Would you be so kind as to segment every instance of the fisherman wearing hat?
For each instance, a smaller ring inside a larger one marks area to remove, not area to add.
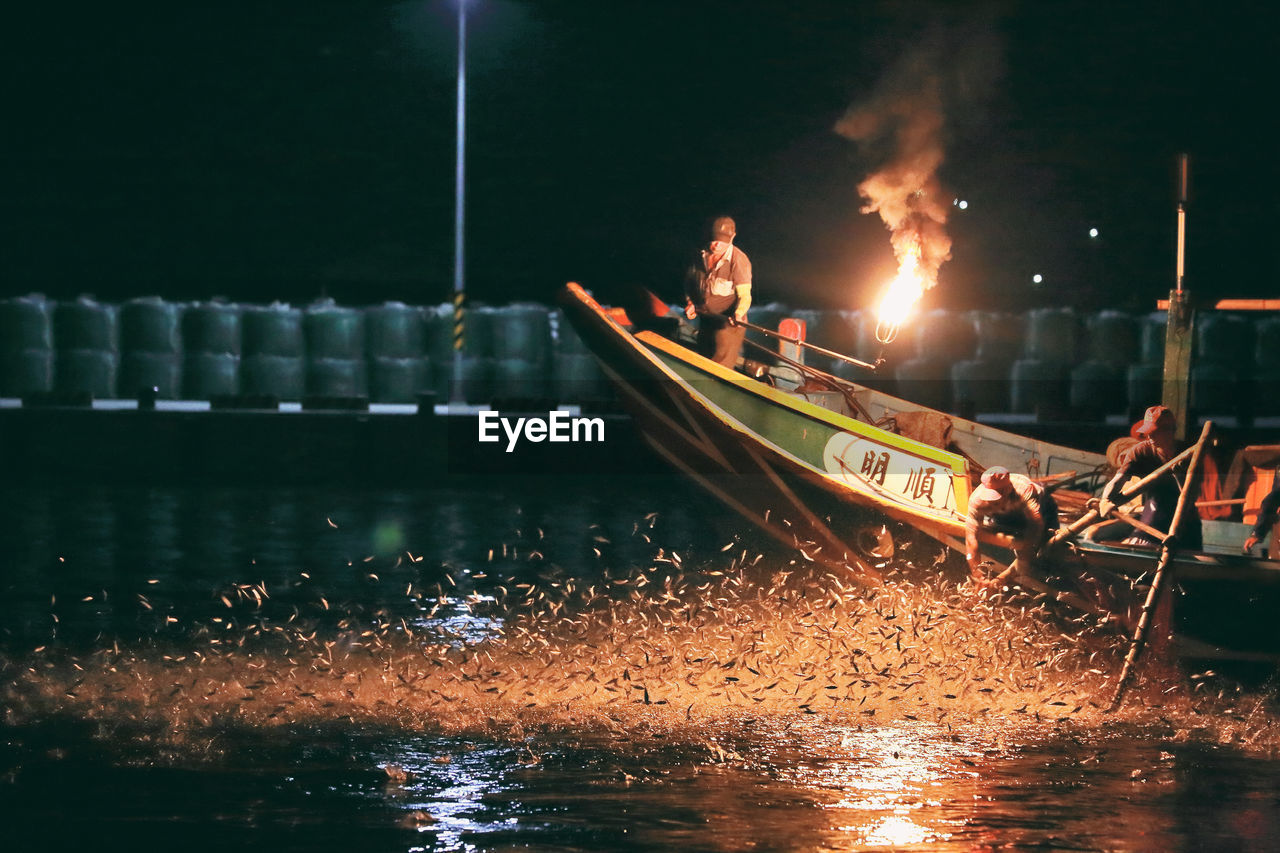
[[[734,368],[739,357],[746,330],[739,322],[746,320],[751,301],[752,267],[746,253],[732,244],[737,231],[734,219],[722,215],[713,221],[709,246],[702,250],[690,269],[686,282],[686,316],[690,319],[699,318],[698,349],[723,366]]]
[[[1174,414],[1161,404],[1146,409],[1143,420],[1133,431],[1140,440],[1121,455],[1117,472],[1104,488],[1098,501],[1098,512],[1105,519],[1115,506],[1111,499],[1117,489],[1134,477],[1143,478],[1177,455],[1175,439],[1176,420]],[[1142,493],[1143,508],[1140,519],[1144,524],[1164,532],[1170,528],[1183,485],[1171,470],[1150,483]],[[1173,533],[1181,547],[1198,550],[1202,543],[1202,531],[1198,511],[1183,512],[1179,530]],[[1158,545],[1158,541],[1143,530],[1135,528],[1125,540],[1125,544]]]
[[[978,532],[984,530],[1008,534],[1014,538],[1015,571],[1022,573],[1028,572],[1032,560],[1047,540],[1049,531],[1058,528],[1058,509],[1051,495],[1038,483],[1025,476],[1009,472],[1005,467],[995,466],[984,471],[980,486],[970,495],[966,520],[966,557],[972,578],[981,582],[987,580],[980,568]]]

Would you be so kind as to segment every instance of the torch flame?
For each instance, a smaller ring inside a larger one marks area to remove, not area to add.
[[[926,287],[925,277],[919,269],[921,250],[918,242],[913,242],[903,253],[899,260],[899,270],[894,279],[890,282],[878,308],[876,334],[877,340],[883,344],[891,343],[896,337],[901,326],[923,294]]]

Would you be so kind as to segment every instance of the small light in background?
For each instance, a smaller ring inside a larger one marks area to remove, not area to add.
[[[1043,283],[1043,276],[1040,274],[1036,274],[1032,276],[1033,283],[1038,284]]]
[[[1097,238],[1099,234],[1098,228],[1094,227],[1089,230],[1089,236],[1092,238]]]
[[[962,210],[966,210],[968,206],[967,200],[958,199],[958,198],[953,200],[953,205]]]

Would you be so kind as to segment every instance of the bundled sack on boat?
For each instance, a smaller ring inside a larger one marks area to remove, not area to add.
[[[892,417],[897,433],[911,439],[942,449],[947,449],[951,442],[952,420],[947,415],[934,411],[916,411],[914,412],[897,412]]]

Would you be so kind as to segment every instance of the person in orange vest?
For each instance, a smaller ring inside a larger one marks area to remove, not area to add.
[[[747,329],[738,322],[747,320],[747,312],[751,304],[752,266],[747,254],[732,244],[737,232],[733,218],[722,216],[714,220],[710,242],[690,268],[686,283],[686,318],[699,318],[698,349],[720,364],[731,369],[736,366]]]
[[[1280,477],[1277,477],[1271,490],[1259,505],[1256,522],[1252,531],[1243,544],[1243,550],[1248,554],[1258,542],[1268,537],[1277,517],[1277,512],[1280,508]]]

